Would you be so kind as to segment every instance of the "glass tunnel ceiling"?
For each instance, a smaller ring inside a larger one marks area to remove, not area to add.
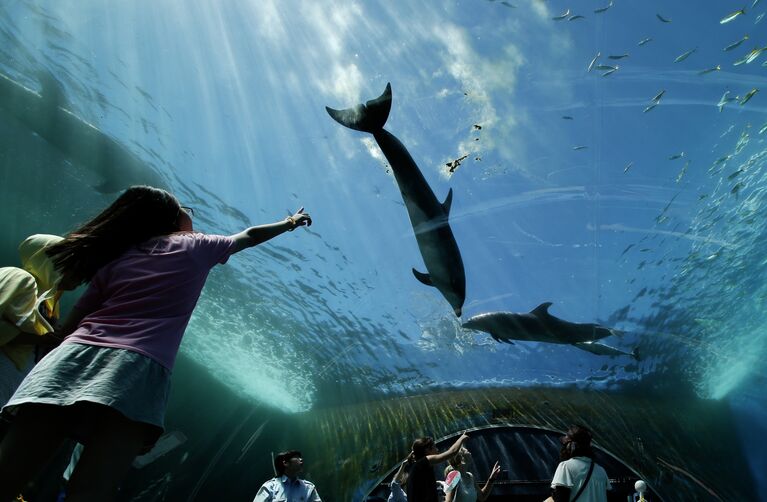
[[[706,399],[733,399],[764,419],[765,295],[765,159],[767,79],[767,4],[749,1],[744,14],[728,19],[740,3],[524,0],[448,2],[212,2],[4,2],[0,8],[1,134],[2,259],[15,264],[17,243],[32,232],[63,233],[96,212],[126,187],[141,182],[165,187],[194,209],[199,231],[232,234],[250,224],[271,222],[304,205],[315,224],[241,254],[212,273],[181,347],[181,357],[199,370],[173,387],[182,395],[204,374],[244,401],[289,414],[436,390],[508,387],[573,387],[621,392],[639,388],[645,396],[687,394]],[[397,181],[373,136],[338,125],[324,108],[345,109],[380,96],[391,83],[391,111],[384,127],[404,144],[440,203],[452,189],[449,221],[465,268],[466,294],[460,319],[441,292],[418,281],[410,269],[427,272]],[[574,323],[596,323],[620,332],[601,340],[603,356],[571,345],[520,341],[499,344],[488,333],[462,328],[461,323],[484,312],[527,312],[549,301],[551,314]],[[38,130],[47,110],[63,107],[135,156],[130,166],[77,148],[76,139]],[[13,88],[35,105],[23,105],[7,91]]]

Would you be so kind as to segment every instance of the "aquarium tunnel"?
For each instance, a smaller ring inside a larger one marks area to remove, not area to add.
[[[767,2],[683,2],[612,0],[524,0],[364,1],[354,0],[5,0],[0,5],[0,272],[27,270],[22,241],[38,233],[68,238],[133,186],[151,186],[171,193],[199,234],[230,237],[255,226],[275,224],[279,234],[213,265],[174,359],[160,437],[129,464],[114,496],[117,501],[250,501],[275,474],[275,456],[298,449],[304,462],[299,477],[312,483],[323,502],[387,501],[392,479],[418,438],[431,437],[443,453],[466,431],[475,480],[482,485],[500,463],[488,501],[546,499],[560,456],[560,439],[573,423],[591,430],[596,461],[612,481],[607,500],[637,500],[636,481],[646,482],[646,501],[767,501],[767,217]],[[2,304],[3,405],[51,355],[79,342],[43,347],[22,336],[23,322],[45,305],[40,277],[33,274],[40,297],[22,320]],[[65,501],[67,468],[79,441],[68,436],[19,488],[24,501]],[[95,278],[71,290],[58,286],[61,323],[95,284]],[[4,413],[0,431],[5,445],[26,415]],[[34,336],[54,336],[61,327],[54,321]],[[447,463],[432,466],[437,481],[444,481]],[[133,222],[148,227],[160,216],[153,213]],[[11,294],[0,276],[0,304]]]

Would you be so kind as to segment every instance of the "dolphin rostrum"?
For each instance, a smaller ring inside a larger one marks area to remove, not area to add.
[[[560,319],[550,314],[548,310],[552,303],[547,301],[528,313],[498,312],[483,313],[470,318],[461,325],[465,328],[488,332],[496,341],[514,344],[511,340],[522,341],[533,341],[560,344],[569,344],[598,355],[629,355],[638,359],[638,353],[628,353],[594,341],[613,335],[620,335],[619,331],[592,323],[575,323]]]
[[[68,108],[59,82],[49,73],[42,72],[40,76],[42,89],[39,93],[0,73],[0,111],[4,111],[62,153],[68,160],[97,174],[103,180],[95,189],[103,193],[110,193],[119,191],[131,185],[144,184],[160,187],[166,185],[160,176],[144,161],[106,133],[78,116]]]
[[[424,273],[413,269],[413,273],[420,282],[437,288],[453,308],[459,318],[465,298],[465,274],[461,255],[448,221],[453,189],[450,189],[444,202],[439,202],[416,164],[403,144],[394,136],[383,129],[391,108],[391,87],[388,83],[384,93],[377,98],[345,110],[326,109],[332,118],[348,128],[372,134],[392,169],[410,218],[420,251],[428,273]]]

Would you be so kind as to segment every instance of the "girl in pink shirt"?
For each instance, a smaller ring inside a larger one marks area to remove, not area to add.
[[[163,421],[170,385],[170,374],[185,329],[211,268],[231,255],[312,222],[302,208],[292,216],[275,223],[252,227],[232,236],[207,235],[193,232],[191,209],[185,208],[167,191],[139,185],[126,190],[111,206],[47,251],[62,276],[62,282],[73,286],[88,282],[88,288],[57,332],[67,338],[33,369],[1,412],[13,421],[0,446],[0,501],[13,499],[67,438],[73,438],[86,446],[67,487],[67,500],[111,500],[136,455],[151,448],[163,431]]]

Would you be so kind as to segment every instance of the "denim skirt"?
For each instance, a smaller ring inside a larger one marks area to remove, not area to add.
[[[43,404],[72,408],[81,403],[100,404],[115,410],[130,420],[149,425],[145,447],[152,446],[164,431],[164,417],[170,389],[170,371],[151,358],[130,350],[75,343],[62,343],[37,363],[2,409],[2,416],[12,419],[20,407],[29,404]],[[87,433],[93,426],[83,419],[72,433],[74,439],[87,443]]]

